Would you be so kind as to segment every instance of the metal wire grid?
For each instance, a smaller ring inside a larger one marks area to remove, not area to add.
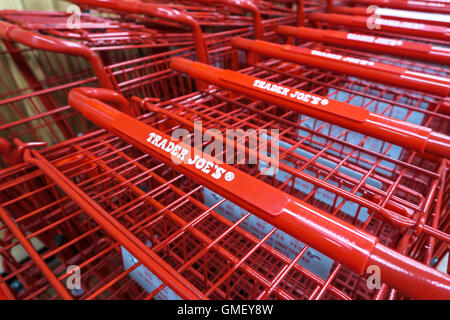
[[[181,274],[210,297],[257,298],[370,298],[373,293],[367,290],[363,280],[344,267],[335,264],[326,282],[296,263],[307,251],[304,246],[293,260],[270,248],[252,235],[218,214],[210,213],[199,199],[193,209],[190,205],[191,198],[202,199],[202,188],[144,155],[140,154],[146,166],[137,166],[132,156],[125,157],[115,148],[105,150],[103,142],[99,142],[101,152],[87,155],[88,162],[76,154],[84,154],[78,146],[69,155],[67,151],[59,153],[61,159],[46,155],[54,163],[64,161],[61,171],[68,175],[82,166],[88,174],[83,177],[90,183],[100,166],[107,173],[118,172],[111,166],[87,165],[89,161],[98,163],[97,154],[106,159],[105,155],[120,154],[116,160],[120,163],[119,170],[129,165],[141,171],[125,176],[128,180],[117,178],[123,184],[129,185],[137,201],[154,195],[160,204],[151,203],[162,217],[153,219],[145,215],[140,217],[153,233],[151,240],[152,248],[166,261],[182,270]],[[441,211],[438,224],[440,230],[448,230],[448,210],[436,208],[434,201],[445,203],[445,192],[438,195],[429,186],[439,186],[441,191],[448,186],[445,180],[440,181],[438,175],[445,176],[445,164],[424,158],[403,149],[400,161],[380,155],[369,161],[365,156],[374,156],[373,152],[364,148],[363,142],[353,150],[346,151],[350,144],[343,141],[337,144],[332,125],[315,124],[309,131],[303,127],[292,129],[292,123],[307,123],[309,118],[286,113],[258,102],[248,104],[245,98],[235,96],[225,91],[218,91],[210,94],[203,93],[201,98],[192,104],[192,100],[175,99],[161,105],[189,119],[202,119],[204,126],[224,129],[232,127],[245,129],[263,127],[269,124],[279,127],[282,141],[294,145],[303,140],[302,147],[316,155],[314,160],[302,160],[292,151],[284,150],[283,158],[317,177],[327,176],[329,180],[340,184],[338,188],[351,187],[355,195],[358,191],[385,206],[393,207],[414,219],[422,214]],[[375,104],[383,110],[378,112],[392,116],[396,108],[408,109],[405,120],[414,112],[423,112],[423,124],[447,134],[446,118],[431,111],[437,104],[436,97],[414,94],[328,73],[324,74],[317,69],[302,67],[273,61],[268,63],[261,63],[247,72],[262,78],[308,91],[325,93],[331,98],[345,91],[348,95],[348,102],[354,104],[357,96],[364,96],[362,105],[369,108]],[[344,205],[335,195],[333,205],[325,204],[314,197],[317,186],[308,194],[303,194],[295,189],[296,178],[292,177],[282,183],[273,177],[266,181],[341,217],[365,228],[378,236],[388,245],[396,243],[398,231],[387,225],[376,213],[372,214],[364,224],[341,210]],[[383,192],[375,191],[367,182],[357,189],[354,180],[339,173],[341,167],[349,167],[363,174],[362,180],[380,179],[386,188]],[[161,168],[161,177],[169,176],[164,180],[156,179],[161,185],[141,187],[141,183],[124,183],[149,172],[158,172]],[[411,255],[420,260],[431,254],[422,247],[428,237],[421,236],[409,251]],[[106,179],[94,185],[110,200],[120,194],[126,194],[122,199],[123,203],[132,199],[126,191],[115,191],[104,188]],[[227,254],[217,249],[221,253],[210,254],[214,247],[203,250],[205,245],[218,243],[233,254]],[[172,120],[157,118],[159,126],[167,128],[180,126]],[[325,168],[318,160],[320,156],[337,163],[337,168]],[[443,253],[448,249],[448,243],[438,241],[433,250]],[[150,240],[146,231],[135,232],[144,241]],[[107,207],[114,212],[120,212],[121,206],[112,205],[111,200]],[[255,168],[241,166],[242,170],[257,175]],[[122,223],[131,229],[128,216],[129,208]],[[394,168],[380,164],[383,160],[394,163]],[[276,232],[272,229],[262,240],[268,240]],[[175,215],[181,216],[185,223],[172,215],[172,208],[176,208]],[[299,136],[299,129],[308,132],[308,137]],[[218,241],[205,239],[197,230]],[[214,231],[212,226],[217,225],[216,219],[223,224]],[[216,270],[230,270],[229,274],[224,273],[218,275]],[[122,143],[124,150],[135,149]],[[198,260],[190,261],[196,251]],[[179,187],[184,193],[172,192]],[[134,156],[140,152],[135,150],[129,153]],[[95,143],[86,139],[82,144]],[[182,200],[186,193],[190,201]],[[389,144],[383,143],[387,153]],[[142,289],[136,289],[142,298]],[[163,190],[170,190],[170,194],[166,195]],[[250,116],[257,109],[257,116]],[[341,137],[352,133],[344,132]],[[71,177],[77,181],[84,179]],[[425,103],[428,109],[422,109]],[[235,223],[241,225],[244,220]],[[233,233],[239,233],[236,239]],[[373,164],[373,169],[366,169]],[[149,195],[145,190],[152,190]],[[318,147],[325,149],[319,152]]]
[[[98,85],[93,72],[90,67],[83,58],[39,50],[8,41],[2,46],[1,57],[2,70],[7,70],[17,68],[20,74],[19,78],[10,73],[5,73],[1,80],[2,86],[1,103],[2,107],[1,136],[5,138],[18,137],[26,141],[39,140],[43,139],[51,144],[63,141],[88,130],[89,126],[85,120],[67,106],[67,95],[71,88],[78,86]],[[135,39],[134,33],[112,40],[117,46],[110,46],[111,42],[103,43],[96,41],[89,44],[95,44],[100,56],[105,63],[127,61],[145,54],[149,55],[159,53],[161,49],[158,43],[153,42],[137,48],[135,44],[125,45],[127,39]],[[43,18],[42,13],[21,13],[5,11],[3,16],[16,22],[24,22],[24,18],[35,17],[34,27],[39,20],[42,28]],[[120,24],[114,21],[84,16],[88,22],[83,21],[87,27],[92,27],[95,31],[100,23],[104,27],[116,27]],[[66,14],[53,13],[54,19],[53,24],[66,18]],[[79,29],[78,31],[88,38],[90,29]],[[120,23],[121,27],[130,24]],[[145,37],[139,41],[147,42]],[[96,23],[90,23],[90,18]]]
[[[87,127],[86,122],[76,115],[66,104],[67,94],[70,89],[77,86],[98,85],[95,77],[83,58],[75,57],[31,49],[20,45],[15,45],[17,51],[13,52],[2,46],[0,63],[3,71],[15,68],[14,57],[21,55],[34,67],[34,71],[26,64],[19,65],[23,71],[20,78],[14,77],[12,73],[6,72],[0,81],[2,89],[1,98],[2,111],[1,116],[1,136],[5,138],[18,137],[27,141],[45,138],[50,144],[62,141],[69,137],[73,137],[77,133]],[[30,75],[28,79],[24,77]]]
[[[2,116],[0,135],[5,138],[16,137],[26,141],[46,140],[49,144],[54,144],[88,131],[91,127],[78,113],[67,105],[67,96],[70,89],[79,86],[98,86],[97,79],[82,58],[19,47],[20,52],[35,66],[34,71],[40,78],[33,77],[31,83],[25,83],[9,74],[5,74],[1,81],[3,91],[1,95]],[[121,91],[126,92],[134,89],[133,84],[139,81],[143,81],[140,85],[141,90],[147,89],[149,94],[153,97],[163,99],[174,97],[194,89],[195,85],[188,88],[184,85],[174,86],[173,83],[180,83],[181,76],[163,70],[167,67],[168,58],[173,55],[185,56],[191,58],[196,58],[191,47],[177,50],[111,65],[105,69],[112,72],[116,78],[112,81]],[[7,70],[12,64],[11,52],[7,50],[2,50],[0,63],[3,70]],[[226,49],[218,49],[212,52],[214,62],[222,64],[221,58],[226,59]],[[143,67],[134,67],[133,72],[129,72],[129,76],[138,78],[127,78],[127,73],[138,61],[143,61]]]
[[[5,274],[0,277],[2,285],[8,286],[11,295],[17,299],[57,299],[71,297],[78,297],[104,299],[120,299],[143,298],[148,294],[132,279],[126,276],[133,270],[124,271],[119,245],[69,198],[54,185],[47,185],[50,179],[34,168],[28,168],[11,173],[14,177],[23,176],[23,181],[12,188],[2,188],[2,198],[11,191],[24,192],[5,204],[0,210],[2,218],[0,249]],[[44,249],[29,255],[27,260],[19,261],[11,254],[14,247],[27,247],[31,239],[37,238],[45,244]],[[68,290],[65,285],[70,278],[67,267],[77,265],[81,271],[82,290]],[[45,277],[42,269],[52,270]],[[62,289],[53,283],[64,283]],[[15,227],[6,227],[12,223]]]

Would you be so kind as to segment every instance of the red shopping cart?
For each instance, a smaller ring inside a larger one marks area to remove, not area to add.
[[[44,174],[35,167],[26,167],[2,172],[2,187],[2,205],[0,209],[1,233],[0,241],[1,245],[0,254],[3,274],[0,278],[0,297],[11,299],[74,299],[82,297],[88,299],[141,299],[152,296],[129,275],[137,266],[125,270],[122,257],[124,248],[79,207],[66,195]],[[69,286],[74,265],[81,277],[74,282],[74,286]],[[21,258],[13,254],[20,248],[28,254]],[[42,245],[38,251],[36,248],[36,241],[41,241]],[[22,195],[12,194],[19,190],[23,191]],[[158,289],[154,294],[163,294]],[[4,200],[5,195],[9,196],[8,201]],[[84,169],[92,167],[88,164]]]
[[[284,22],[288,24],[295,22],[295,15],[292,13],[288,13],[280,11],[261,11],[255,4],[250,1],[242,1],[226,0],[215,2],[204,0],[185,2],[181,1],[177,2],[149,2],[143,1],[133,2],[127,1],[111,2],[107,2],[95,0],[74,0],[70,2],[90,8],[99,8],[108,12],[120,13],[123,18],[127,17],[130,21],[143,23],[149,26],[153,26],[161,24],[172,27],[179,27],[179,25],[158,20],[146,15],[146,11],[153,6],[165,8],[164,10],[171,10],[174,16],[181,14],[189,16],[192,22],[196,24],[198,29],[203,28],[206,33],[213,33],[218,34],[232,30],[240,30],[240,32],[246,32],[250,31],[256,38],[262,39],[264,32],[271,26]],[[196,36],[195,41],[197,43],[201,42],[201,38]],[[247,18],[246,13],[252,14]]]
[[[128,5],[128,13],[139,12],[190,26],[194,32],[195,48],[191,46],[186,47],[184,52],[174,49],[178,46],[188,45],[186,33],[164,31],[160,34],[135,24],[107,18],[89,16],[82,14],[80,22],[82,29],[67,30],[67,13],[2,11],[2,18],[40,32],[39,34],[28,33],[3,23],[3,38],[9,49],[2,52],[6,60],[5,65],[14,61],[25,81],[11,77],[4,80],[5,93],[1,103],[5,111],[2,128],[2,138],[17,137],[25,141],[44,140],[50,144],[56,143],[89,130],[87,123],[65,105],[65,98],[70,87],[95,83],[95,77],[101,80],[100,84],[107,89],[113,87],[122,91],[133,90],[133,84],[140,80],[148,84],[147,95],[164,99],[186,93],[185,87],[193,88],[187,80],[171,78],[162,68],[167,64],[163,58],[171,55],[166,52],[160,53],[170,42],[172,55],[184,55],[193,59],[191,52],[195,50],[200,61],[207,61],[204,44],[206,39],[212,62],[224,67],[229,67],[226,43],[233,36],[237,34],[245,36],[250,34],[250,28],[238,29],[209,35],[204,38],[197,22],[191,18],[179,12],[173,15],[170,10],[163,10],[153,5],[142,4],[135,10]],[[52,50],[71,56],[74,49],[70,43],[47,37],[48,34],[88,45],[91,52],[86,48],[82,49],[90,58],[96,60],[93,74],[91,70],[85,68],[86,64],[70,56],[50,54],[46,42],[50,41],[55,44]],[[108,80],[108,70],[116,70],[116,75],[132,87],[127,88],[125,84],[116,79]],[[8,142],[2,141],[2,153],[5,154],[10,147]],[[94,53],[98,54],[104,63],[110,66],[104,71],[101,63]],[[27,62],[24,54],[32,56]],[[150,63],[141,65],[137,68],[136,63]],[[116,19],[119,11],[113,11]],[[162,58],[160,62],[155,62],[157,57]],[[22,48],[22,44],[32,47]],[[144,56],[150,58],[138,60]],[[158,75],[165,79],[160,81]],[[182,84],[174,87],[174,83]]]

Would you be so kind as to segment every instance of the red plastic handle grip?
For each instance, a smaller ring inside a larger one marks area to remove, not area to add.
[[[439,63],[450,64],[450,49],[429,44],[388,38],[371,35],[332,30],[327,30],[303,27],[298,28],[289,26],[278,26],[276,32],[282,35],[293,36],[299,39],[313,41],[318,41],[326,43],[367,50],[375,52],[392,54],[404,57],[420,59]]]
[[[236,91],[261,100],[325,121],[377,138],[408,148],[422,152],[428,152],[446,158],[450,158],[450,137],[435,132],[428,128],[374,113],[365,109],[292,88],[287,87],[229,70],[225,70],[200,63],[181,58],[171,58],[171,67],[175,70],[188,74],[194,78]]]

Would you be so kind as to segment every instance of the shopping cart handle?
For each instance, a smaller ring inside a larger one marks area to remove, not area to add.
[[[89,97],[83,88],[72,89],[69,95],[69,104],[81,112],[86,118],[161,161],[190,178],[231,201],[292,236],[345,265],[360,274],[364,273],[369,263],[377,264],[380,268],[382,279],[400,290],[418,298],[446,299],[450,298],[450,276],[423,265],[392,250],[378,243],[376,237],[317,208],[226,164],[219,163],[217,159],[203,153],[186,144],[107,105],[94,97]]]
[[[374,113],[362,108],[345,103],[333,100],[314,94],[291,88],[268,81],[229,70],[225,70],[182,58],[171,58],[171,67],[175,70],[185,73],[194,78],[242,93],[257,99],[325,121],[358,132],[393,143],[399,146],[436,155],[445,158],[450,158],[450,137],[446,135],[435,132],[428,128]]]
[[[371,35],[354,33],[335,30],[301,27],[283,26],[276,27],[276,33],[283,35],[295,37],[302,40],[315,41],[331,44],[367,50],[374,52],[393,54],[399,56],[413,58],[450,65],[450,51],[448,48],[436,46],[426,43],[415,42]]]

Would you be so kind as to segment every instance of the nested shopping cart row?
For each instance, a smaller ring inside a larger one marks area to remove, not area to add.
[[[31,153],[40,161],[30,160],[52,177],[65,192],[76,192],[80,197],[74,201],[80,206],[87,199],[103,204],[101,197],[109,194],[120,203],[121,199],[127,213],[121,225],[132,229],[137,224],[149,227],[166,218],[167,211],[170,207],[169,216],[177,220],[172,214],[171,204],[175,208],[184,203],[182,195],[189,194],[200,203],[212,205],[215,214],[232,223],[243,223],[242,228],[260,241],[253,247],[248,248],[237,260],[228,254],[226,258],[237,263],[221,277],[216,274],[221,269],[214,262],[212,276],[218,277],[217,283],[212,282],[209,287],[201,287],[193,278],[187,281],[209,297],[225,283],[239,283],[248,288],[247,276],[253,284],[255,272],[244,268],[263,245],[268,243],[292,260],[292,248],[300,248],[294,260],[286,263],[287,273],[279,271],[274,282],[261,282],[270,290],[258,289],[253,297],[269,297],[268,292],[272,294],[288,273],[297,268],[297,263],[309,249],[297,240],[268,226],[267,221],[277,224],[276,218],[263,216],[263,220],[257,220],[256,216],[261,217],[261,209],[276,210],[277,203],[283,199],[283,193],[277,194],[272,191],[272,197],[268,202],[259,197],[269,185],[275,186],[294,196],[315,206],[316,213],[323,210],[338,217],[337,222],[348,221],[378,237],[379,242],[404,251],[403,262],[409,254],[418,260],[434,258],[436,252],[444,253],[448,244],[448,235],[439,231],[437,226],[445,226],[448,221],[446,209],[440,208],[444,195],[446,162],[434,161],[405,149],[401,151],[405,158],[395,160],[390,156],[384,156],[361,147],[339,140],[328,130],[328,135],[299,124],[297,112],[280,114],[279,106],[267,104],[257,100],[250,104],[249,97],[233,94],[225,90],[212,90],[193,94],[158,105],[151,104],[147,101],[134,98],[132,103],[139,103],[154,113],[146,116],[154,129],[170,133],[173,128],[184,127],[190,129],[194,128],[194,120],[201,120],[205,129],[212,128],[261,129],[270,126],[279,129],[281,160],[279,172],[268,176],[259,174],[264,168],[264,161],[260,160],[256,166],[239,165],[235,175],[240,178],[244,172],[260,179],[263,183],[252,197],[251,186],[243,182],[240,206],[253,206],[255,217],[235,204],[239,198],[231,197],[234,203],[225,200],[220,195],[223,191],[212,182],[204,182],[191,189],[188,181],[196,180],[181,176],[160,162],[151,167],[136,165],[140,158],[156,162],[157,154],[138,153],[135,157],[129,156],[125,162],[119,161],[117,168],[100,166],[108,172],[97,176],[98,165],[109,158],[120,159],[114,156],[121,148],[103,150],[102,156],[90,156],[84,160],[83,152],[71,142],[65,145],[75,148],[73,154],[54,150],[53,156],[62,155],[59,159],[47,155],[47,160],[36,152]],[[367,288],[361,270],[355,273],[347,270],[348,266],[354,271],[362,266],[352,260],[352,255],[339,257],[349,265],[343,266],[338,264],[325,275],[326,283],[319,280],[324,267],[336,263],[328,257],[315,250],[308,254],[303,281],[313,281],[305,291],[300,291],[299,285],[293,286],[302,293],[299,297],[321,298],[324,294],[342,298],[358,297],[357,292]],[[213,212],[204,207],[204,213],[192,213],[192,224],[183,225],[173,234],[160,235],[145,239],[146,245],[152,248],[157,242],[162,241],[161,248],[173,244],[173,250],[177,250],[177,241],[182,239],[184,234],[200,236],[194,228]],[[141,201],[161,195],[157,190],[171,192],[175,189],[167,186],[167,181],[183,181],[180,187],[185,193],[175,192],[168,208],[161,204],[157,206],[155,215],[142,214],[143,224],[136,220],[128,220],[128,213],[135,217],[140,216],[134,211],[141,207]],[[134,141],[136,134],[147,138],[149,132],[140,132],[140,127],[135,123],[131,126],[116,120],[110,122],[105,113],[106,123],[118,123],[112,131],[140,147],[143,141]],[[112,182],[109,173],[116,177],[121,167],[126,173],[129,165],[143,171],[117,178],[120,185],[130,187],[138,194],[136,202],[130,200],[129,193],[121,197],[123,191],[105,188],[105,181]],[[96,92],[92,90],[74,90],[72,105],[80,109],[87,105],[99,105],[87,97]],[[157,179],[163,186],[139,187],[138,181],[156,178],[155,168],[163,168],[171,177],[164,180]],[[100,188],[90,195],[87,188],[85,194],[63,178],[68,177],[79,186],[84,186],[83,179]],[[284,63],[279,74],[270,74],[259,79],[270,79],[287,86],[281,78],[289,66]],[[140,273],[150,270],[149,277],[163,277],[163,282],[167,281],[154,266],[147,265]],[[415,243],[417,247],[408,248],[408,241],[413,235],[425,238]],[[434,239],[431,251],[416,244]],[[177,295],[186,298],[184,289],[169,286]],[[197,259],[216,247],[212,246],[205,250],[198,248]],[[382,161],[395,163],[395,170],[389,171],[390,164],[381,165]],[[116,101],[119,106],[127,103],[117,97],[108,101]],[[355,279],[359,279],[349,294],[347,283],[355,283]],[[281,231],[295,232],[282,223]],[[286,238],[297,241],[286,246],[283,242]],[[314,269],[313,256],[322,263]],[[309,134],[299,140],[300,133],[309,129]],[[430,212],[434,213],[431,225],[427,225]],[[97,210],[91,208],[88,213],[97,217]],[[414,222],[420,220],[426,223],[418,228]],[[229,234],[225,232],[217,236],[220,241]],[[166,262],[175,253],[169,252],[164,258]],[[120,204],[109,209],[119,213]],[[366,291],[361,297],[370,297],[373,292]],[[424,186],[417,184],[419,176],[423,180]],[[198,260],[193,258],[182,260],[193,263]],[[232,278],[235,272],[239,274],[237,281]],[[134,147],[124,143],[124,150]],[[192,173],[186,170],[185,175],[192,178]],[[336,291],[334,283],[345,287],[338,286],[340,293]],[[241,268],[248,271],[241,276]],[[86,110],[85,115],[94,120]],[[212,257],[208,256],[205,261],[211,261]],[[424,213],[422,219],[414,220]],[[187,60],[180,65],[189,65]],[[143,241],[138,233],[133,234]],[[356,255],[356,261],[363,262]],[[143,280],[135,275],[133,279]],[[372,163],[366,156],[372,157]],[[190,249],[185,252],[197,252]],[[284,294],[280,297],[292,297]],[[388,149],[392,146],[386,143]],[[427,277],[417,277],[422,280]]]
[[[73,89],[70,94],[70,106],[82,112],[83,117],[112,132],[96,131],[39,151],[29,149],[43,144],[24,144],[18,140],[7,146],[14,163],[22,162],[0,173],[1,185],[2,255],[5,273],[0,282],[0,294],[8,298],[187,299],[324,299],[447,298],[449,275],[436,270],[448,252],[449,236],[447,160],[448,156],[448,82],[443,65],[420,64],[406,59],[389,58],[388,65],[376,55],[318,45],[297,49],[291,46],[271,47],[271,52],[257,50],[273,44],[241,39],[231,40],[225,35],[222,45],[209,50],[213,65],[238,69],[245,61],[253,65],[238,73],[180,59],[168,60],[175,55],[196,59],[191,47],[117,63],[106,69],[114,88],[126,96],[99,89]],[[181,147],[174,154],[176,139],[169,137],[182,128],[194,141],[199,130],[205,138],[196,149],[210,152],[220,142],[224,148],[193,159],[190,164],[175,163],[168,153],[178,155]],[[374,264],[381,267],[383,284],[379,290],[370,289],[368,268]],[[245,159],[257,159],[252,163],[224,164],[218,160],[238,160],[238,154],[230,155],[226,146],[236,146],[235,140],[249,144],[237,147]],[[81,268],[82,289],[74,289],[67,285],[72,264]],[[386,70],[400,60],[405,68],[415,67],[410,79],[396,83],[392,77],[401,78],[404,68]],[[24,247],[30,257],[29,261],[17,261],[11,253],[13,247]],[[277,171],[270,167],[275,145],[279,147]],[[339,55],[354,55],[346,64],[328,59]],[[245,49],[252,56],[244,60],[235,48]],[[41,242],[44,249],[37,253],[30,240]],[[138,121],[112,109],[108,105],[138,117]],[[361,75],[347,66],[360,66]],[[228,138],[226,130],[233,130],[234,136]],[[427,86],[416,85],[425,78]],[[261,149],[252,149],[252,142]]]

